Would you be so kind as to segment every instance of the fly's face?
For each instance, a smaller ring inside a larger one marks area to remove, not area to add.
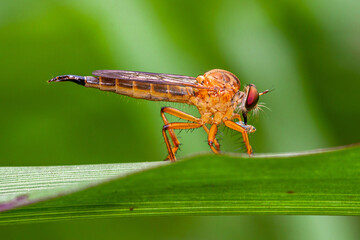
[[[243,99],[243,100],[240,105],[240,107],[243,117],[245,126],[247,123],[247,113],[256,108],[259,100],[259,96],[263,95],[269,92],[269,90],[265,90],[264,92],[259,93],[255,85],[254,84],[250,84],[246,86],[244,90],[245,96]]]

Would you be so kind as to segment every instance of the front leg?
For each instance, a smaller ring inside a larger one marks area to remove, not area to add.
[[[248,134],[253,133],[257,130],[256,129],[254,126],[246,124],[242,121],[241,116],[238,114],[234,114],[232,118],[232,120],[236,119],[239,121],[235,123],[237,124],[243,128],[245,129]]]
[[[253,152],[251,146],[249,142],[248,133],[246,129],[242,126],[232,121],[228,120],[224,120],[224,124],[228,127],[232,129],[242,133],[242,135],[247,151],[248,155],[251,156]],[[248,126],[247,124],[246,126]]]
[[[237,122],[234,122],[243,128],[245,129],[245,130],[248,134],[253,133],[257,130],[256,129],[254,126],[246,124],[246,125],[241,121]]]

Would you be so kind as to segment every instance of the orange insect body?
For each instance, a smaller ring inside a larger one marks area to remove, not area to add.
[[[248,135],[256,130],[253,126],[247,124],[247,113],[256,107],[259,97],[269,91],[267,90],[259,94],[255,86],[251,84],[245,87],[243,91],[240,91],[240,81],[235,75],[227,71],[219,69],[214,69],[196,78],[178,75],[114,70],[101,70],[93,72],[93,76],[86,76],[64,75],[53,78],[48,82],[71,81],[86,87],[97,88],[101,90],[114,92],[132,97],[156,101],[164,101],[179,102],[194,105],[198,108],[201,118],[197,118],[174,108],[164,106],[161,110],[161,116],[165,124],[163,128],[162,132],[168,151],[168,159],[175,161],[175,154],[180,144],[174,132],[175,129],[190,129],[202,127],[208,135],[208,142],[210,147],[214,153],[219,153],[220,146],[216,139],[216,135],[219,124],[223,123],[228,127],[241,133],[247,149],[247,154],[252,155],[252,149],[249,142]],[[165,113],[181,118],[190,122],[180,122],[170,123],[166,118]],[[235,112],[238,110],[241,112],[244,121],[241,123],[241,116]],[[211,124],[210,130],[207,128],[206,124]],[[235,118],[239,122],[233,122]],[[171,136],[169,140],[167,133]]]
[[[208,89],[199,89],[191,99],[191,101],[198,109],[201,115],[202,122],[209,124],[220,124],[222,119],[226,116],[229,120],[239,101],[232,101],[235,95],[240,89],[240,82],[237,77],[233,74],[227,71],[218,69],[214,69],[196,78],[200,84],[213,90],[209,91]]]

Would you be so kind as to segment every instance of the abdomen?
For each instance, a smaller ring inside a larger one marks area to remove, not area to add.
[[[161,101],[178,102],[192,104],[190,101],[190,97],[194,95],[194,91],[192,87],[174,85],[153,83],[137,81],[130,81],[118,79],[113,79],[101,77],[85,77],[85,87],[97,88],[104,91],[109,91],[128,96],[135,98],[145,99],[155,101]]]

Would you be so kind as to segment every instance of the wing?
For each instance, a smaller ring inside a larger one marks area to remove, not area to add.
[[[187,76],[159,73],[142,72],[134,71],[110,70],[98,70],[91,73],[95,76],[106,78],[123,80],[130,81],[135,81],[159,84],[175,85],[182,86],[189,86],[197,88],[205,88],[197,82],[196,78]]]

